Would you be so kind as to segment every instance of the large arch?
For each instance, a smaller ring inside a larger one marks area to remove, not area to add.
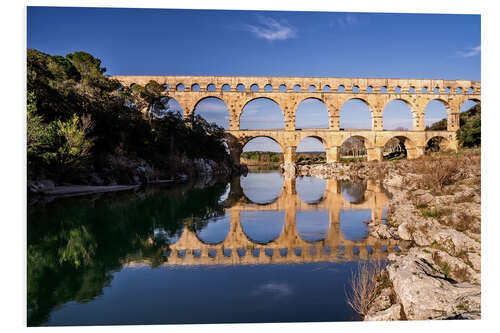
[[[285,224],[285,211],[240,211],[240,223],[243,233],[247,238],[250,241],[257,244],[267,244],[278,238],[284,230]]]
[[[243,130],[247,129],[248,130],[263,129],[267,130],[274,129],[285,129],[285,117],[283,111],[278,103],[270,98],[263,97],[259,97],[247,101],[241,111],[239,122],[239,128]]]
[[[195,221],[195,229],[198,240],[204,244],[216,245],[222,243],[226,238],[229,233],[230,229],[231,220],[229,211],[226,211],[224,215],[222,216],[211,218],[207,221]]]
[[[230,113],[227,104],[224,100],[219,97],[211,96],[206,96],[197,102],[194,108],[194,114],[202,116],[206,120],[210,123],[214,123],[228,131],[230,125],[229,122]]]
[[[480,104],[480,99],[474,98],[468,98],[461,103],[460,108],[460,112],[464,112],[468,110],[472,107],[478,104]]]
[[[340,147],[340,158],[359,158],[363,159],[367,157],[367,153],[368,149],[372,147],[371,142],[366,138],[362,136],[358,135],[354,135],[345,139],[342,143]]]
[[[387,139],[384,143],[383,154],[383,159],[394,159],[409,158],[414,157],[410,151],[414,151],[416,147],[415,142],[406,136],[398,135]],[[400,148],[393,149],[389,146],[398,147]]]
[[[295,157],[295,162],[302,164],[322,163],[326,162],[326,156],[325,143],[322,137],[316,136],[307,136],[300,141],[297,145]]]
[[[306,242],[310,243],[314,243],[327,239],[330,225],[330,215],[328,210],[315,210],[313,211],[300,211],[296,212],[296,230],[299,237]]]
[[[372,124],[372,111],[369,104],[365,99],[359,98],[352,98],[343,103],[339,113],[339,117],[340,129],[354,129],[371,130]]]
[[[448,114],[447,103],[440,99],[434,99],[429,101],[426,106],[424,112],[424,125],[426,130],[447,130],[447,118]]]
[[[167,101],[164,105],[165,105],[165,109],[163,109],[167,112],[175,114],[177,113],[182,117],[186,116],[185,115],[184,111],[181,105],[175,98],[171,97],[169,97]],[[157,116],[161,117],[161,113],[163,112],[159,112],[159,116],[157,113]],[[159,110],[162,111],[164,110]]]
[[[413,130],[413,112],[411,104],[407,101],[403,99],[393,99],[386,104],[383,111],[383,130]]]
[[[430,153],[435,152],[446,151],[450,150],[450,141],[446,138],[442,136],[434,136],[426,141],[425,153]]]
[[[301,101],[298,105],[295,111],[295,129],[316,128],[329,128],[329,114],[328,109],[325,103],[319,98],[312,97],[308,97]]]
[[[321,202],[324,198],[326,191],[327,183],[326,179],[310,176],[312,177],[300,177],[296,178],[296,191],[298,196],[302,202],[309,204],[316,204]]]

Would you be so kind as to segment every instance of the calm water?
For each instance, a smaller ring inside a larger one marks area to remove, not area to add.
[[[28,207],[28,326],[133,324],[346,321],[359,319],[344,300],[351,273],[357,268],[357,261],[372,257],[384,258],[395,247],[393,241],[377,241],[368,236],[369,229],[363,221],[383,218],[386,195],[382,188],[370,183],[356,183],[307,177],[286,180],[277,170],[253,168],[248,174],[231,181],[149,188],[141,191],[57,200]]]

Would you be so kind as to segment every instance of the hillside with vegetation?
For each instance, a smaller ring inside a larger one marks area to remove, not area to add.
[[[145,179],[158,178],[171,178],[180,173],[196,174],[193,161],[203,159],[211,161],[220,169],[230,169],[231,163],[222,140],[224,133],[222,128],[197,116],[189,123],[184,121],[182,115],[169,111],[163,85],[153,81],[143,86],[122,87],[120,83],[106,75],[100,60],[85,52],[77,52],[63,56],[46,54],[33,49],[27,50],[27,152],[28,180],[50,179],[57,184],[65,183],[98,185],[143,183]]]
[[[457,136],[460,146],[467,148],[477,147],[481,145],[481,106],[478,104],[463,112],[459,113],[460,128],[457,132]],[[430,126],[426,126],[426,130],[447,130],[447,119],[445,118],[437,122],[436,122]]]

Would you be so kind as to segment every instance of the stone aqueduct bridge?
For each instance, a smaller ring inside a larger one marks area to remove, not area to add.
[[[364,142],[368,153],[368,160],[381,160],[385,144],[392,138],[396,137],[402,141],[407,149],[409,158],[416,158],[424,153],[427,142],[434,137],[444,137],[442,148],[457,149],[456,131],[459,127],[459,114],[462,104],[469,99],[480,103],[481,82],[461,80],[405,79],[289,77],[176,76],[113,76],[125,86],[136,84],[144,85],[153,80],[166,86],[165,95],[176,99],[182,107],[185,118],[191,119],[198,103],[207,97],[214,97],[224,101],[229,110],[230,127],[227,133],[227,142],[234,161],[239,164],[240,155],[243,147],[249,140],[261,136],[268,137],[276,141],[281,147],[284,153],[285,163],[294,163],[296,148],[300,141],[306,137],[313,137],[322,142],[326,150],[327,162],[338,161],[340,154],[340,147],[345,140],[351,137],[358,137]],[[285,118],[285,130],[240,130],[240,116],[245,105],[256,98],[267,98],[273,100],[280,106]],[[298,105],[307,98],[313,98],[324,102],[329,112],[329,129],[306,129],[296,130],[295,125],[295,115]],[[359,99],[364,101],[370,109],[372,122],[372,130],[349,130],[340,128],[340,112],[342,105],[350,99]],[[383,109],[392,100],[403,100],[411,109],[413,121],[412,131],[383,130]],[[424,112],[427,105],[431,100],[440,100],[447,110],[447,131],[424,131]],[[344,92],[338,92],[339,85],[344,87]],[[240,85],[244,86],[245,91],[236,88]],[[193,91],[192,87],[200,87],[199,91]],[[279,91],[281,86],[287,89],[283,92]]]
[[[396,240],[380,240],[370,236],[362,240],[356,241],[345,239],[340,227],[340,211],[345,209],[352,210],[371,210],[373,220],[381,223],[383,209],[388,199],[382,188],[373,182],[368,182],[363,201],[358,203],[349,203],[341,194],[339,182],[334,179],[327,180],[326,189],[322,197],[318,202],[310,203],[303,202],[297,194],[295,187],[295,178],[286,179],[280,196],[270,203],[266,204],[259,204],[253,203],[243,195],[237,180],[231,184],[231,191],[225,204],[230,214],[230,226],[228,234],[223,241],[217,244],[207,244],[198,237],[196,232],[192,231],[185,227],[180,238],[170,246],[170,254],[167,261],[167,265],[236,265],[331,261],[346,261],[358,258],[364,259],[371,258],[385,258],[388,253],[395,251]],[[251,239],[243,230],[240,218],[240,211],[261,211],[263,210],[285,211],[285,219],[283,229],[278,237],[266,244],[261,244]],[[312,242],[306,241],[300,236],[296,226],[296,211],[325,210],[329,212],[329,226],[327,235],[324,239]]]

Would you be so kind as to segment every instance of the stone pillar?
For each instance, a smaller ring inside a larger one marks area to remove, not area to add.
[[[459,114],[458,112],[456,113],[449,113],[447,119],[447,130],[450,131],[456,131],[458,130],[460,126],[459,119]]]
[[[240,113],[238,113],[236,109],[230,109],[229,112],[230,112],[229,123],[229,130],[233,131],[238,130],[239,130],[240,124]]]
[[[382,113],[376,112],[378,113],[373,112],[372,115],[372,130],[375,131],[382,131],[383,129],[383,120]]]
[[[331,116],[329,116],[329,129],[335,131],[339,131],[340,127],[340,117],[338,111],[337,113]]]
[[[418,147],[408,148],[407,149],[407,158],[410,159],[415,159],[424,155],[425,153],[425,146],[416,146]]]
[[[284,163],[286,164],[288,163],[295,164],[296,151],[297,147],[295,146],[287,146],[285,147],[284,158]]]
[[[425,130],[424,117],[424,112],[414,112],[412,113],[413,127],[413,131],[423,131]]]
[[[333,252],[335,247],[340,245],[341,241],[343,241],[343,237],[341,232],[340,223],[340,209],[335,205],[330,207],[329,216],[329,227],[327,240]]]
[[[367,157],[368,161],[382,161],[383,157],[383,147],[373,147],[371,148],[367,148]]]
[[[294,178],[296,174],[295,162],[296,150],[297,146],[288,146],[286,147],[285,148],[284,157],[283,172],[286,178],[287,177]]]
[[[326,161],[327,163],[338,162],[340,158],[340,146],[332,146],[334,147],[330,147],[326,148]]]
[[[284,193],[286,193],[288,195],[296,195],[296,178],[294,177],[285,177],[284,184]]]

